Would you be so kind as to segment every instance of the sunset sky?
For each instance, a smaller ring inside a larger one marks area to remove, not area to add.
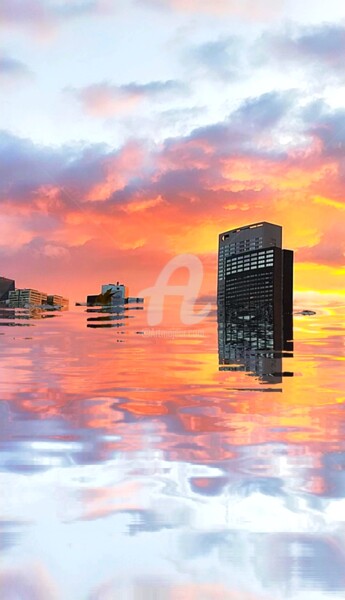
[[[97,293],[102,282],[124,281],[134,295],[152,285],[168,260],[181,253],[197,254],[204,266],[205,276],[202,295],[214,295],[216,286],[217,235],[221,231],[261,220],[283,225],[284,247],[295,250],[295,297],[309,303],[344,302],[345,202],[345,9],[344,0],[130,0],[0,0],[1,53],[0,58],[0,191],[2,206],[0,221],[0,275],[15,278],[17,286],[64,294],[75,300],[84,300],[86,293]]]

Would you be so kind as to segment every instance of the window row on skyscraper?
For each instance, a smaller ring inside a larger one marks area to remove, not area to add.
[[[247,239],[231,243],[225,246],[221,249],[224,253],[225,256],[228,256],[249,251],[261,249],[263,245],[263,237],[257,237],[252,239]]]
[[[226,274],[227,276],[245,271],[254,270],[266,267],[273,267],[273,249],[269,250],[257,252],[246,255],[238,255],[234,257],[227,258],[226,265]]]

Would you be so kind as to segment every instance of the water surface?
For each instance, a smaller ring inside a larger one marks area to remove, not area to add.
[[[294,349],[281,358],[281,377],[266,378],[239,361],[231,370],[219,368],[217,326],[214,315],[190,331],[175,324],[154,329],[145,325],[145,313],[128,313],[128,319],[115,319],[80,308],[68,313],[36,314],[2,311],[0,318],[1,363],[0,502],[0,600],[111,600],[116,599],[216,600],[345,599],[345,446],[343,309],[339,307],[308,317],[294,317]]]

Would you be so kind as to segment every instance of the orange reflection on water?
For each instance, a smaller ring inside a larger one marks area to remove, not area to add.
[[[179,337],[154,335],[145,325],[144,315],[137,317],[123,330],[88,330],[85,326],[85,313],[79,312],[51,322],[49,330],[42,326],[35,327],[29,339],[17,336],[9,341],[1,363],[3,396],[16,410],[33,414],[41,420],[60,417],[70,422],[71,426],[95,429],[118,434],[126,448],[126,415],[139,423],[148,419],[163,433],[159,442],[160,448],[177,453],[172,440],[191,434],[199,447],[197,436],[202,436],[201,448],[191,450],[191,460],[207,459],[215,454],[215,439],[222,441],[217,445],[217,460],[228,455],[227,447],[274,442],[305,445],[316,448],[324,443],[333,449],[343,438],[343,413],[341,408],[344,400],[343,378],[339,369],[343,347],[338,313],[309,318],[295,317],[295,355],[283,357],[283,369],[293,374],[275,385],[263,384],[253,373],[218,371],[217,325],[212,319],[198,328],[199,337],[183,337],[183,327]],[[186,449],[181,448],[182,455],[186,460]],[[11,376],[15,371],[16,382]],[[143,335],[135,334],[142,329]]]

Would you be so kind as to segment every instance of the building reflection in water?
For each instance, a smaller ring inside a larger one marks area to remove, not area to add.
[[[143,310],[143,306],[128,305],[122,304],[116,304],[118,305],[105,306],[101,306],[93,308],[87,308],[86,313],[90,313],[93,315],[87,317],[87,327],[92,328],[120,328],[125,326],[128,319],[134,318],[134,314],[129,314],[130,311]]]
[[[24,326],[29,326],[33,324],[27,321],[45,319],[49,318],[53,318],[57,316],[56,311],[51,312],[39,307],[33,308],[12,308],[0,307],[0,326],[9,326],[13,327]]]
[[[292,339],[293,329],[293,320],[292,315],[285,315],[283,322],[274,318],[274,312],[270,310],[263,310],[259,307],[255,315],[243,315],[235,312],[228,314],[226,318],[220,318],[218,310],[218,342],[219,370],[224,371],[245,371],[258,377],[263,383],[277,384],[282,382],[282,377],[293,376],[291,372],[283,370],[283,357],[292,357],[293,343]]]

